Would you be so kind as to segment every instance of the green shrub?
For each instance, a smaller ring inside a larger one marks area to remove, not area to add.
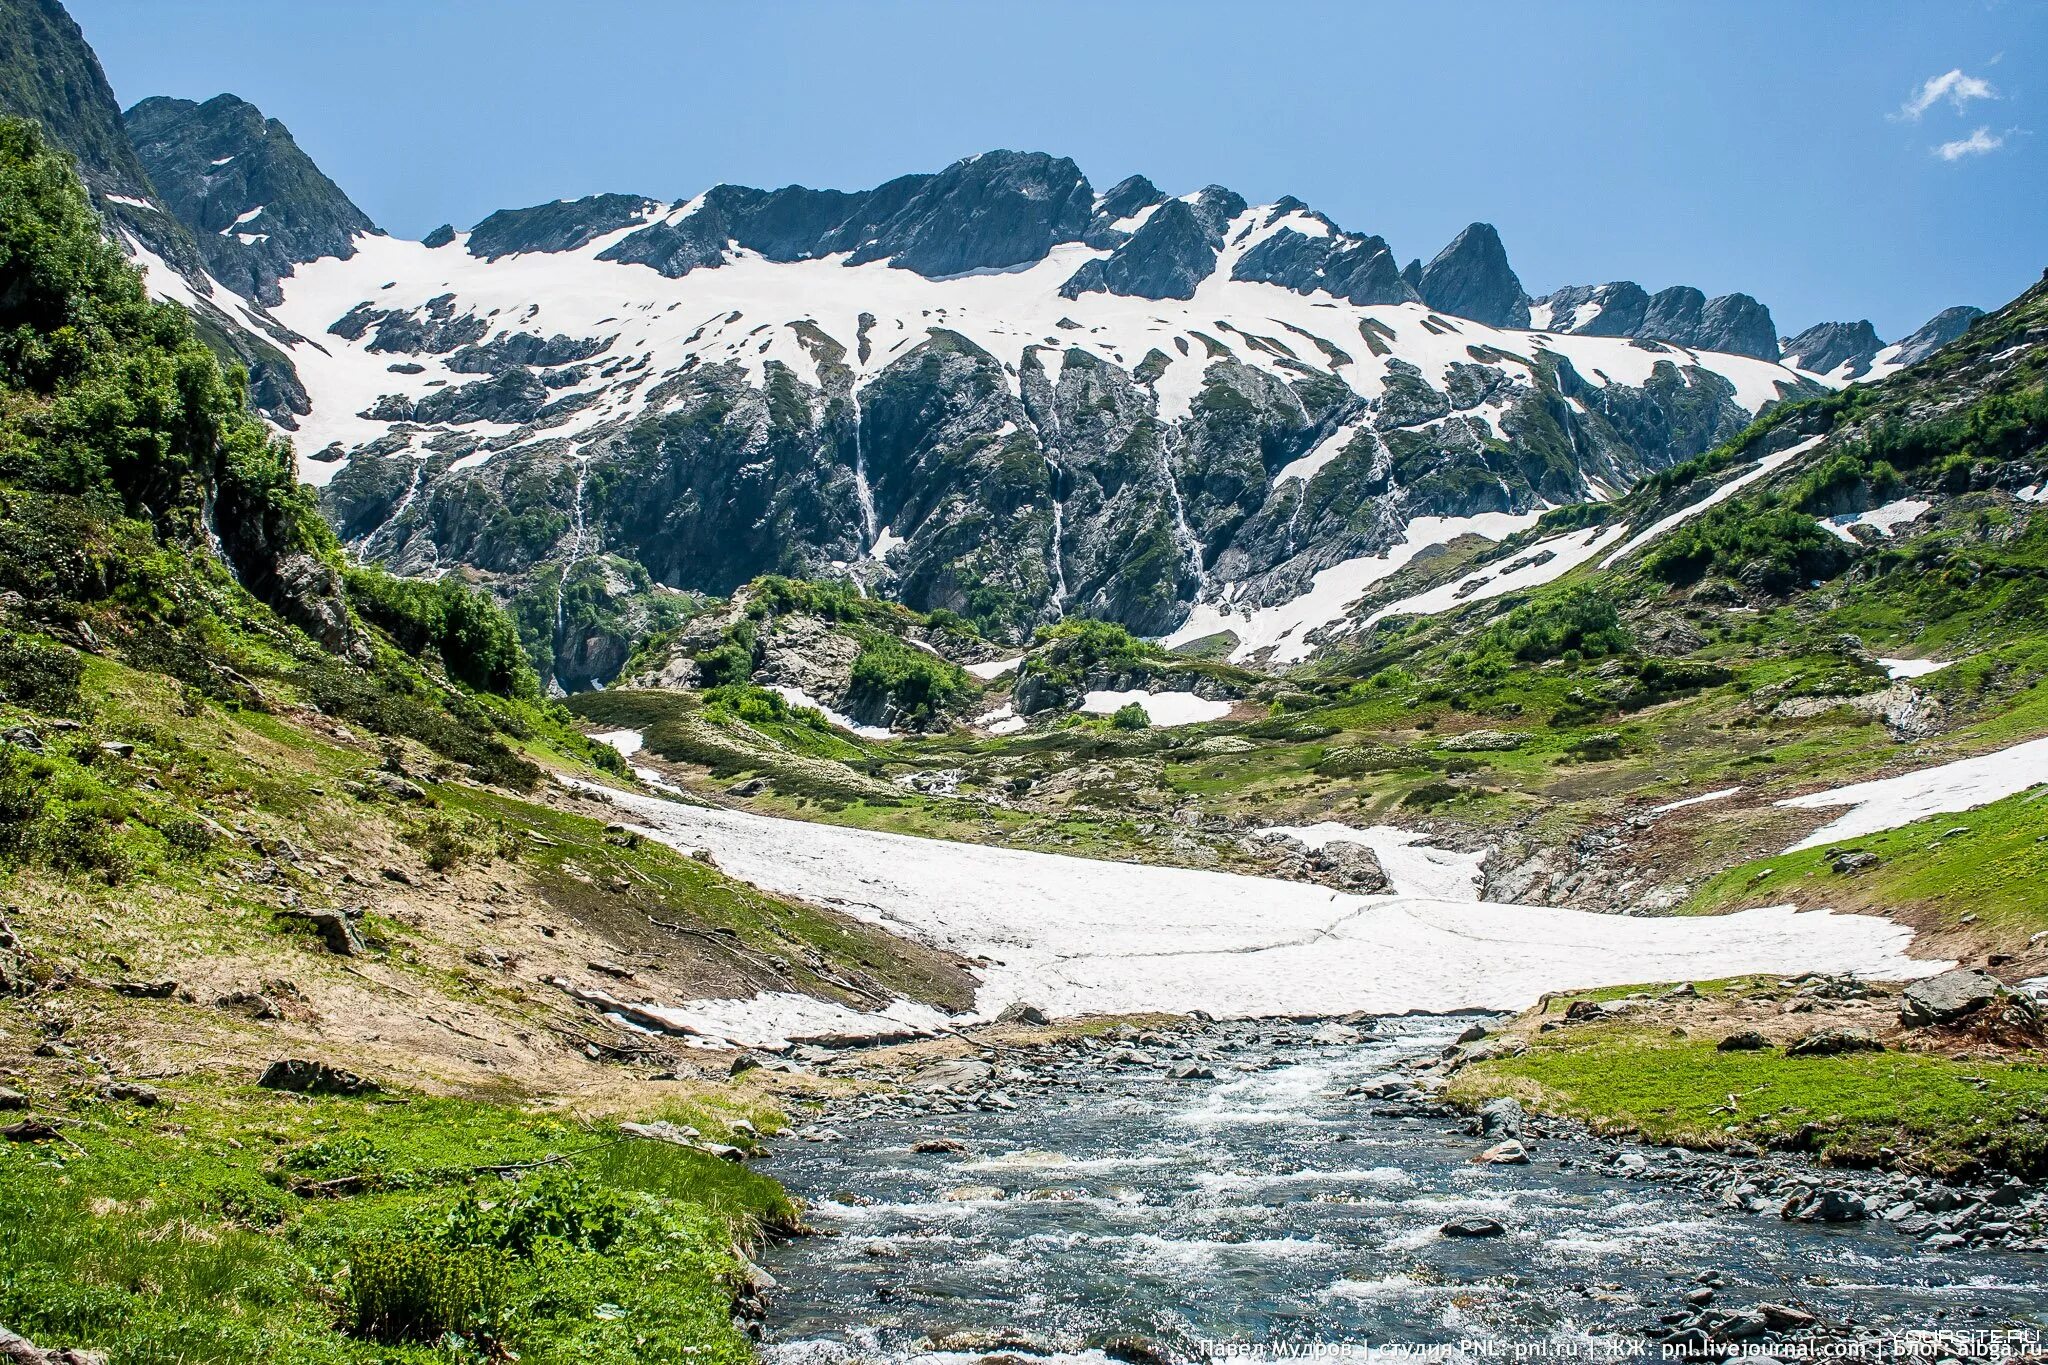
[[[510,1195],[495,1192],[492,1199],[480,1200],[473,1194],[466,1195],[449,1214],[442,1237],[451,1243],[493,1249],[530,1258],[543,1241],[553,1241],[592,1252],[606,1252],[628,1232],[633,1207],[621,1192],[588,1178],[557,1172],[545,1172],[522,1179]]]
[[[1643,558],[1646,573],[1674,586],[1688,586],[1711,573],[1730,577],[1762,591],[1781,594],[1809,581],[1832,579],[1848,566],[1852,555],[1845,544],[1809,515],[1770,501],[1756,507],[1740,501],[1720,505],[1668,532]]]
[[[397,1233],[363,1239],[352,1246],[347,1261],[348,1280],[347,1303],[351,1331],[359,1336],[383,1342],[436,1342],[450,1334],[491,1337],[502,1323],[512,1276],[504,1253],[487,1247],[452,1243],[415,1233]]]
[[[1481,643],[1529,663],[1559,658],[1575,652],[1580,657],[1597,657],[1626,652],[1632,643],[1621,623],[1615,603],[1603,590],[1581,585],[1575,585],[1515,608],[1487,630]]]
[[[9,702],[46,714],[73,715],[80,704],[80,685],[84,670],[83,660],[72,650],[31,637],[8,633],[0,635],[0,694]]]
[[[416,657],[430,650],[439,656],[449,676],[473,688],[511,697],[538,698],[539,685],[510,616],[489,596],[449,577],[431,581],[400,578],[374,568],[350,568],[344,579],[349,602],[365,620],[389,633],[402,650]]]
[[[1131,702],[1118,709],[1112,716],[1110,722],[1112,728],[1127,731],[1143,730],[1149,727],[1151,723],[1148,714],[1143,706],[1136,702]]]
[[[866,704],[883,703],[904,719],[916,724],[939,714],[970,694],[973,689],[965,672],[956,665],[880,631],[862,631],[862,648],[852,667],[850,696]]]

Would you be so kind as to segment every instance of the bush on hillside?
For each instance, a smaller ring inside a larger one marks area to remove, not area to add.
[[[539,684],[523,651],[512,619],[488,595],[449,578],[432,581],[400,578],[376,569],[352,568],[345,577],[348,600],[363,619],[385,631],[405,652],[418,656],[430,650],[439,656],[450,677],[469,686],[507,696],[538,698]]]
[[[1611,597],[1598,588],[1575,584],[1558,593],[1546,595],[1516,608],[1490,627],[1482,638],[1487,649],[1504,653],[1526,662],[1539,662],[1574,654],[1588,659],[1627,652],[1632,643]]]

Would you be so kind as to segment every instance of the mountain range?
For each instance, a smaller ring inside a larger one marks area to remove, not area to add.
[[[12,6],[0,59],[0,107],[39,118],[77,157],[111,231],[144,266],[152,291],[191,306],[210,342],[249,369],[254,403],[293,436],[326,515],[357,555],[410,575],[458,572],[489,585],[511,605],[542,675],[566,691],[608,682],[639,637],[674,614],[679,594],[724,594],[764,572],[844,578],[922,610],[949,609],[1007,640],[1067,615],[1102,617],[1155,637],[1208,625],[1237,659],[1295,663],[1318,647],[1319,600],[1410,540],[1410,528],[1524,525],[1547,507],[1615,494],[1730,437],[1772,404],[1893,370],[1963,332],[1978,310],[1952,308],[1890,347],[1866,323],[1827,323],[1781,341],[1767,307],[1750,296],[1612,282],[1529,296],[1493,227],[1475,222],[1424,263],[1290,198],[1256,206],[1220,185],[1173,197],[1139,176],[1099,192],[1070,158],[999,150],[861,191],[719,185],[680,202],[617,192],[499,212],[410,242],[384,234],[297,145],[285,127],[242,100],[147,98],[121,114],[85,41],[54,0]]]

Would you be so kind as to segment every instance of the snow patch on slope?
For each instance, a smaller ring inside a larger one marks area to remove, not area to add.
[[[1936,814],[1969,810],[2048,782],[2048,736],[2002,750],[1920,770],[1897,777],[1870,781],[1778,801],[1778,806],[1815,810],[1849,805],[1854,809],[1785,850],[1789,853],[1893,829]]]
[[[1822,519],[1822,526],[1851,545],[1860,544],[1850,529],[1858,525],[1870,525],[1878,534],[1888,536],[1899,526],[1913,522],[1932,508],[1932,503],[1923,500],[1901,499],[1867,511]]]
[[[1908,958],[1912,930],[1879,918],[1774,907],[1709,918],[1622,917],[1559,909],[1401,896],[1358,897],[1311,885],[1208,871],[1084,859],[796,822],[612,791],[608,797],[653,837],[681,848],[709,848],[725,871],[767,889],[832,906],[905,937],[985,961],[975,1013],[985,1017],[1025,999],[1055,1015],[1204,1010],[1227,1016],[1525,1007],[1550,988],[1813,970],[1899,979],[1925,976],[1950,964]]]
[[[1355,603],[1374,584],[1397,573],[1425,549],[1447,543],[1466,533],[1497,540],[1534,524],[1540,514],[1533,513],[1484,513],[1469,517],[1419,517],[1407,524],[1402,541],[1380,557],[1367,556],[1347,560],[1315,573],[1308,591],[1284,603],[1240,612],[1226,604],[1199,603],[1184,623],[1161,642],[1173,649],[1227,629],[1239,640],[1229,659],[1239,663],[1267,649],[1273,664],[1292,664],[1306,659],[1314,647],[1309,635],[1344,618]]]
[[[1085,695],[1078,709],[1089,714],[1112,715],[1127,705],[1135,704],[1143,707],[1152,726],[1168,728],[1220,719],[1228,714],[1232,706],[1231,702],[1204,698],[1190,692],[1170,691],[1151,693],[1140,690],[1117,691],[1093,690]]]

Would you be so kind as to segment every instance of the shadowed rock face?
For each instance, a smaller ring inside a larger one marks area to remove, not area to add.
[[[1787,363],[1816,374],[1832,374],[1846,365],[1845,376],[1853,378],[1866,373],[1883,344],[1868,319],[1853,323],[1829,322],[1809,328],[1783,342],[1782,353]]]
[[[1087,262],[1062,287],[1060,294],[1071,299],[1087,292],[1104,291],[1135,297],[1191,299],[1198,284],[1213,272],[1223,241],[1224,228],[1247,207],[1240,195],[1213,185],[1191,201],[1176,198],[1162,203],[1108,258]]]
[[[1494,226],[1476,222],[1465,229],[1420,271],[1417,293],[1430,308],[1500,327],[1527,327],[1530,317],[1528,303],[1520,282],[1508,262],[1506,251]]]
[[[879,260],[930,277],[1020,266],[1042,259],[1055,243],[1080,240],[1094,216],[1094,192],[1073,161],[1045,154],[999,151],[964,160],[935,175],[906,176],[869,191],[847,192],[793,187],[769,192],[738,186],[716,186],[692,205],[620,241],[602,259],[647,264],[672,278],[725,263],[731,243],[783,262],[847,252],[850,265]]]
[[[1273,218],[1297,211],[1325,228],[1323,235],[1312,235],[1284,225],[1251,248],[1235,263],[1232,279],[1274,283],[1301,293],[1324,292],[1360,305],[1393,304],[1417,301],[1417,292],[1403,276],[1386,242],[1378,237],[1343,232],[1325,216],[1311,212],[1297,200],[1283,199],[1272,207]]]
[[[354,253],[353,237],[379,230],[297,145],[284,125],[230,94],[202,103],[154,96],[137,104],[125,115],[126,128],[165,205],[190,228],[211,274],[236,292],[271,305],[282,300],[277,281],[300,263],[328,256],[347,258]]]
[[[1630,280],[1595,286],[1570,286],[1554,292],[1539,302],[1547,306],[1545,327],[1550,330],[1588,335],[1623,336],[1777,360],[1779,347],[1769,309],[1750,296],[1737,293],[1709,299],[1699,289],[1677,285],[1652,295]]]
[[[1984,310],[1970,306],[1958,306],[1943,310],[1921,327],[1898,343],[1900,349],[1896,359],[1900,365],[1913,364],[1926,358],[1941,347],[1963,335],[1975,321],[1985,315]]]
[[[601,194],[570,201],[558,201],[526,208],[501,210],[489,215],[472,229],[466,245],[471,255],[490,260],[518,253],[570,251],[659,211],[664,206],[641,196],[622,194]],[[444,244],[429,240],[429,246]]]

